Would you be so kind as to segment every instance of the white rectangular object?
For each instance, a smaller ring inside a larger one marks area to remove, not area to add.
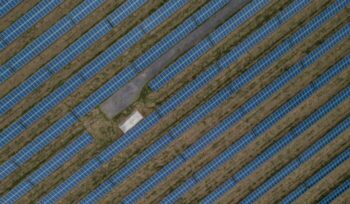
[[[142,114],[136,110],[136,111],[133,112],[126,121],[119,126],[120,129],[125,133],[135,126],[138,122],[140,122],[143,118]]]

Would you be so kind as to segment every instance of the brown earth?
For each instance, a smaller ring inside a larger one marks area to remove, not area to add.
[[[213,111],[211,115],[204,120],[198,123],[185,133],[187,135],[168,146],[168,148],[162,152],[131,176],[127,180],[112,191],[108,195],[103,201],[117,201],[123,197],[152,175],[157,172],[158,169],[164,166],[186,148],[198,139],[206,132],[207,132],[229,114],[234,111],[234,108],[227,108],[229,107],[224,105]],[[250,97],[242,97],[246,100],[263,88],[282,72],[286,71],[280,66],[278,67],[274,67],[253,82],[245,87],[246,91],[241,90],[242,93],[246,93]],[[213,80],[210,84],[208,89],[206,89],[208,86],[200,90],[197,94],[193,96],[193,99],[188,101],[198,100],[203,101],[202,97],[198,97],[198,93],[205,95],[205,93],[210,93],[210,90],[214,90],[218,87],[215,87],[216,81]],[[272,37],[261,43],[264,44],[268,44],[269,41],[272,45],[277,41],[283,32],[276,31],[275,33],[271,35]],[[236,102],[238,107],[246,101],[239,100],[239,96],[234,96],[226,101]],[[241,68],[234,63],[231,67],[233,69],[240,70]],[[292,26],[287,23],[280,29],[283,30]],[[219,77],[223,78],[227,77],[226,73],[221,73],[217,79],[219,81]],[[255,48],[249,53],[254,53],[256,48]],[[296,56],[294,54],[286,58],[287,60],[292,56]],[[232,79],[236,77],[228,76]],[[296,21],[292,20],[290,21],[294,23]],[[270,45],[266,45],[267,49]],[[262,48],[256,50],[263,50]],[[242,57],[243,60],[246,57]],[[251,60],[252,58],[247,58]]]
[[[33,7],[40,1],[38,0],[25,0],[27,1],[23,1],[1,18],[0,19],[0,32],[1,32],[7,28],[9,26],[15,21],[28,11]]]
[[[334,170],[327,175],[319,182],[298,198],[295,202],[296,204],[311,203],[315,203],[319,202],[322,198],[322,197],[327,195],[329,193],[340,184],[350,177],[350,160],[348,159],[341,164]],[[350,140],[350,135],[349,133],[350,129],[349,129],[345,131],[348,135],[347,139],[348,143],[348,146],[350,146],[349,142]]]
[[[65,0],[65,1],[52,10],[52,11],[40,20],[33,26],[28,30],[20,36],[13,42],[0,52],[0,64],[4,64],[7,61],[14,55],[39,36],[43,33],[60,19],[67,14],[76,6],[80,3],[84,1],[80,0]]]
[[[240,138],[250,131],[253,127],[274,111],[281,105],[291,98],[299,91],[326,70],[333,64],[338,61],[342,54],[344,55],[345,49],[339,45],[326,55],[289,82],[277,92],[271,96],[268,100],[264,102],[257,108],[242,119],[193,158],[188,161],[149,193],[141,202],[149,202],[157,199],[162,194],[169,192],[188,178],[192,176],[194,173],[221,153]],[[184,196],[181,201],[185,203],[189,203],[197,201],[201,199],[223,182],[230,178],[245,164],[249,162],[257,156],[261,151],[274,142],[286,132],[290,130],[300,118],[298,120],[290,121],[293,124],[288,124],[286,117],[280,121],[268,131],[259,138],[265,139],[262,141],[258,140],[248,145],[245,149],[241,151],[234,157],[223,165],[215,172],[203,180]],[[317,101],[314,106],[308,108],[304,107],[311,104],[306,103],[300,107],[302,114],[306,115],[316,109],[316,104],[321,103],[322,99],[316,95],[308,101]],[[323,96],[324,98],[331,97],[329,93]],[[339,51],[335,57],[334,51]],[[240,164],[232,166],[231,163]],[[278,131],[276,135],[276,128]],[[343,81],[348,78],[342,79]]]
[[[316,171],[324,166],[340,153],[346,149],[350,147],[350,133],[346,131],[343,133],[323,148],[307,162],[303,163],[300,167],[287,176],[283,181],[274,186],[271,190],[266,193],[259,199],[258,199],[256,203],[274,203],[280,200],[308,178],[313,175]],[[348,162],[344,164],[348,166]]]
[[[270,159],[263,164],[251,174],[243,180],[238,183],[221,198],[220,197],[220,201],[227,203],[237,203],[244,199],[245,197],[272,176],[285,166],[296,158],[304,151],[321,138],[330,130],[333,128],[340,122],[349,115],[350,111],[350,99],[337,107],[325,116],[312,126],[305,132],[294,140],[279,152]]]

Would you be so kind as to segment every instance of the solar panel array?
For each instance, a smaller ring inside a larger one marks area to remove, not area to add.
[[[148,83],[136,104],[130,105],[131,109],[137,109],[139,104],[151,111],[142,113],[145,117],[130,130],[105,143],[95,134],[101,131],[108,135],[111,130],[95,127],[91,121],[91,113],[101,112],[98,106],[158,60],[186,37],[195,33],[198,28],[232,2],[231,0],[213,0],[193,2],[186,0],[153,1],[139,0],[133,1],[125,0],[122,4],[40,67],[17,86],[7,92],[0,100],[1,129],[0,146],[0,178],[4,187],[0,188],[0,203],[25,202],[53,203],[60,200],[72,202],[93,203],[110,200],[124,203],[147,202],[174,203],[178,200],[209,203],[228,198],[230,192],[261,169],[263,165],[277,157],[312,127],[349,101],[350,87],[348,83],[338,92],[312,112],[301,118],[292,114],[342,74],[349,77],[350,57],[347,49],[350,33],[350,23],[341,21],[326,35],[319,30],[327,25],[349,6],[350,0],[323,1],[315,11],[306,14],[316,3],[310,0],[284,1],[259,0],[243,1],[245,5],[198,43],[167,66]],[[110,4],[110,0],[84,0],[39,36],[26,43],[25,47],[0,65],[0,90],[5,89],[6,81],[27,69],[25,65],[53,49],[52,45],[85,19],[91,19],[98,14],[98,7]],[[250,203],[261,200],[294,173],[340,137],[348,138],[350,123],[349,113],[345,111],[340,121],[324,134],[279,169],[269,169],[275,173],[242,196],[241,203]],[[41,0],[0,33],[0,53],[38,23],[45,20],[47,16],[62,4],[61,0]],[[211,176],[256,141],[263,137],[288,116],[298,122],[272,144],[263,147],[259,154],[239,167],[236,172],[223,171],[224,180],[213,182]],[[298,92],[276,107],[260,121],[249,122],[249,116],[260,111],[263,105],[298,77],[311,72],[313,66],[330,53],[341,57],[328,59],[336,61],[312,78],[310,83],[303,85]],[[349,146],[347,142],[343,150],[332,158],[326,158],[328,162],[287,192],[279,202],[290,203],[299,199],[347,161],[350,156]],[[303,45],[311,36],[321,38],[313,43],[297,60],[291,57],[283,71],[266,80],[272,81],[250,95],[244,90],[260,76]],[[213,144],[233,129],[239,132],[238,125],[243,121],[252,126],[231,144],[226,141],[226,147],[214,153],[212,159],[201,163],[201,153],[217,148]],[[102,42],[108,34],[121,30],[125,23],[132,22],[145,11],[149,12],[137,21],[135,26],[109,44],[107,49],[90,56],[86,53]],[[323,192],[318,202],[328,203],[341,196],[350,188],[348,176],[327,192]],[[283,26],[298,19],[303,11],[305,16],[296,27],[291,29],[270,48],[260,46],[277,37]],[[0,22],[17,6],[24,1],[1,1]],[[197,75],[184,82],[177,77],[184,73],[190,73],[196,63],[212,60],[209,64],[202,67]],[[169,182],[169,191],[161,188],[173,175],[180,174],[192,160],[196,170],[176,178],[178,182]],[[112,124],[116,129],[123,115],[111,119],[94,117],[98,124]],[[234,40],[238,41],[222,53],[216,53],[213,60],[207,54],[214,49],[222,48]],[[187,196],[204,182],[209,182],[204,195],[200,193]],[[40,89],[44,94],[33,100],[28,100],[29,106],[24,108],[19,106]],[[259,15],[265,15],[265,23],[254,25],[249,21]],[[214,88],[199,102],[199,94],[211,84]],[[238,73],[223,81],[219,78],[235,69]],[[231,100],[237,100],[240,105],[223,110]],[[89,57],[86,63],[80,64],[74,60],[83,56]],[[238,33],[241,28],[256,26],[251,32]],[[137,49],[146,49],[143,53],[129,60]],[[202,130],[195,140],[189,136],[197,129]],[[156,189],[161,189],[163,194],[152,200]],[[153,96],[159,96],[151,106],[146,105]],[[280,5],[284,5],[269,14],[268,8]],[[57,76],[64,76],[60,83],[52,82]],[[9,114],[18,113],[17,109],[23,113],[12,119]],[[147,167],[159,157],[158,166]],[[176,22],[173,17],[187,16],[180,22]],[[37,158],[45,158],[43,162],[30,164]],[[174,156],[170,151],[173,146],[179,148]],[[176,23],[176,26],[169,30],[164,26]],[[181,84],[176,88],[166,86],[173,83]],[[345,54],[341,53],[340,44],[344,44]],[[133,184],[141,171],[146,172]],[[264,50],[260,55],[253,54],[259,49]],[[19,182],[10,181],[17,175]],[[180,141],[184,142],[181,148],[176,146]],[[134,151],[134,155],[126,157],[128,153]],[[77,70],[67,73],[71,67]],[[144,140],[143,147],[137,146]],[[249,65],[240,68],[244,62]],[[47,152],[52,145],[53,152]],[[162,26],[164,33],[158,30]],[[205,123],[209,128],[201,127]],[[191,141],[185,142],[185,136]],[[332,53],[337,48],[339,53]],[[249,62],[241,61],[247,58]]]

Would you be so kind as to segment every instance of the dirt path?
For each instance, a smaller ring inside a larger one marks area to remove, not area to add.
[[[337,107],[304,132],[303,134],[299,136],[279,152],[270,159],[263,164],[251,174],[246,178],[238,183],[221,198],[220,201],[226,203],[238,203],[242,201],[246,196],[285,166],[296,158],[304,151],[321,138],[330,130],[336,126],[340,122],[350,114],[350,99]],[[231,195],[235,195],[234,197]]]
[[[277,202],[280,200],[308,178],[314,174],[317,170],[321,168],[332,160],[336,156],[350,146],[349,139],[350,141],[350,133],[345,131],[345,132],[336,138],[331,142],[319,151],[319,152],[306,162],[301,165],[301,166],[286,177],[283,181],[279,183],[273,188],[261,197],[256,203],[272,203]],[[348,167],[349,161],[344,163]],[[343,170],[343,168],[340,169]]]
[[[216,157],[235,142],[251,130],[257,124],[274,111],[281,105],[287,101],[319,75],[325,71],[348,51],[348,47],[338,45],[330,54],[326,55],[320,60],[313,64],[310,68],[305,70],[293,79],[267,100],[232,127],[208,146],[204,150],[188,161],[149,193],[141,202],[151,202],[158,199],[159,195],[165,194],[175,187],[179,185],[201,168]],[[189,203],[200,200],[207,194],[213,190],[222,183],[233,176],[242,166],[250,161],[268,146],[274,142],[293,126],[299,120],[291,121],[293,124],[286,123],[286,119],[282,120],[259,138],[269,138],[263,141],[257,140],[249,145],[221,167],[215,172],[202,181],[182,198],[183,203]],[[317,108],[316,104],[308,109],[304,106],[311,105],[307,103],[306,105],[300,106],[302,114],[306,115]],[[321,103],[321,97],[314,96],[309,100]],[[283,131],[273,135],[275,129],[283,129]],[[328,93],[325,98],[329,98],[332,96]],[[333,51],[339,51],[335,57]],[[233,166],[232,163],[239,164]]]

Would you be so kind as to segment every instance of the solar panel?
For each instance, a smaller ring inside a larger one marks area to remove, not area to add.
[[[42,18],[52,11],[53,9],[62,3],[62,0],[43,0],[34,7],[20,18],[13,23],[1,33],[2,38],[8,45],[12,42],[19,36],[31,27],[36,23]]]
[[[64,17],[46,31],[32,42],[30,43],[23,49],[17,54],[8,61],[5,65],[6,68],[12,70],[13,73],[10,75],[8,74],[0,75],[0,82],[2,82],[9,78],[12,74],[19,70],[27,63],[42,52],[58,39],[71,29],[74,25],[78,23],[90,13],[103,3],[106,0],[100,0],[98,1],[85,1],[79,5]]]
[[[213,109],[228,98],[233,92],[237,91],[237,89],[232,89],[231,86],[228,86],[222,90],[211,99],[207,102],[201,106],[188,117],[182,121],[172,129],[170,130],[168,134],[164,136],[161,140],[164,138],[170,138],[174,139],[180,135],[187,129],[197,122],[202,118],[208,113],[213,111]],[[141,190],[136,190],[134,191],[146,193],[145,188],[151,188],[151,187],[143,185],[139,186],[141,187],[137,187]],[[266,27],[271,29],[270,30],[276,29],[276,26],[271,26],[271,24],[267,23]],[[139,157],[141,158],[136,157],[135,160],[141,161],[144,162],[145,158],[141,156]],[[154,181],[158,180],[159,183],[160,179],[157,179],[157,176],[153,176],[151,180]],[[245,82],[243,79],[240,84],[241,86],[248,81],[245,76]],[[145,151],[149,151],[153,148],[151,147]],[[160,151],[157,149],[155,147],[153,151]],[[168,144],[165,144],[161,146],[163,148]],[[155,182],[151,183],[154,187],[155,183]],[[169,169],[173,170],[176,168],[171,168]],[[117,175],[120,173],[118,172],[115,174]],[[260,29],[264,31],[264,28]],[[208,69],[211,71],[214,69]],[[207,84],[210,81],[206,81]],[[131,170],[128,171],[131,173]],[[163,115],[161,112],[159,113]],[[229,65],[228,63],[227,66]],[[192,84],[191,87],[193,86]]]
[[[324,204],[331,203],[333,200],[346,191],[350,188],[350,179],[347,179],[333,190],[326,196],[321,200],[320,199],[320,204]]]
[[[0,9],[0,17],[3,17],[4,16],[11,10],[15,7],[21,2],[23,1],[21,0],[13,0],[11,1],[5,1],[1,2],[2,5]]]
[[[107,17],[107,19],[114,27],[116,26],[123,20],[132,13],[134,12],[143,5],[146,1],[147,0],[136,0],[134,1],[127,1],[114,11]]]
[[[267,4],[267,1],[257,1],[249,4],[218,28],[211,34],[205,39],[198,44],[184,55],[177,60],[160,74],[148,83],[150,87],[154,92],[158,90],[172,78],[177,74],[183,70],[208,50],[213,44],[213,38],[216,38],[215,44],[216,44],[245,21],[247,19],[254,15],[259,10],[256,8],[261,8],[265,4]],[[203,12],[208,12],[210,7],[203,7],[201,11],[198,15]],[[201,22],[204,19],[200,19]],[[198,18],[203,18],[202,16]],[[197,57],[192,57],[194,55]]]
[[[62,150],[55,155],[48,161],[41,166],[12,189],[6,194],[2,198],[3,201],[7,203],[13,203],[29,191],[30,191],[33,186],[38,184],[44,179],[69,160],[83,148],[92,142],[92,138],[89,134],[85,133],[79,137]]]
[[[195,178],[199,179],[203,178],[216,168],[218,166],[222,164],[224,159],[226,160],[241,149],[243,148],[243,144],[247,145],[246,144],[254,139],[254,135],[258,133],[255,131],[243,137],[243,139],[232,146],[227,151],[217,158],[217,162],[214,160],[205,167],[195,174]],[[292,77],[296,75],[285,72],[286,73],[279,78],[280,79],[275,81],[275,87],[271,83],[270,86],[265,88],[265,91],[260,92],[259,94],[251,99],[250,102],[245,103],[243,112],[248,112],[253,109],[258,105],[258,102],[262,100],[256,98],[266,98],[267,96],[266,94],[270,95],[272,93],[271,90],[277,90],[276,86],[280,87],[284,84],[280,83],[284,81],[287,82],[282,78],[288,77]],[[273,124],[267,125],[267,122],[262,122],[253,130],[259,130],[260,134]],[[233,119],[231,123],[236,122],[241,118],[237,118],[237,114],[241,116],[242,109],[238,109],[235,113],[228,117],[229,120],[230,116]],[[279,109],[281,113],[289,109],[285,106]],[[324,43],[321,47],[328,49],[327,44],[328,43]],[[264,121],[274,121],[277,119],[268,118]],[[216,127],[213,131],[219,132],[220,127]],[[300,94],[296,99],[299,100],[303,99]],[[278,112],[277,110],[274,117],[278,117]],[[241,172],[246,174],[249,172],[244,170]],[[306,92],[311,89],[312,88],[307,88]],[[191,148],[193,152],[196,147]],[[338,35],[341,35],[341,32],[338,32]],[[206,143],[204,144],[209,144],[209,141]],[[321,77],[320,80],[324,80]],[[244,176],[242,174],[241,178]],[[293,70],[293,68],[290,69]]]

